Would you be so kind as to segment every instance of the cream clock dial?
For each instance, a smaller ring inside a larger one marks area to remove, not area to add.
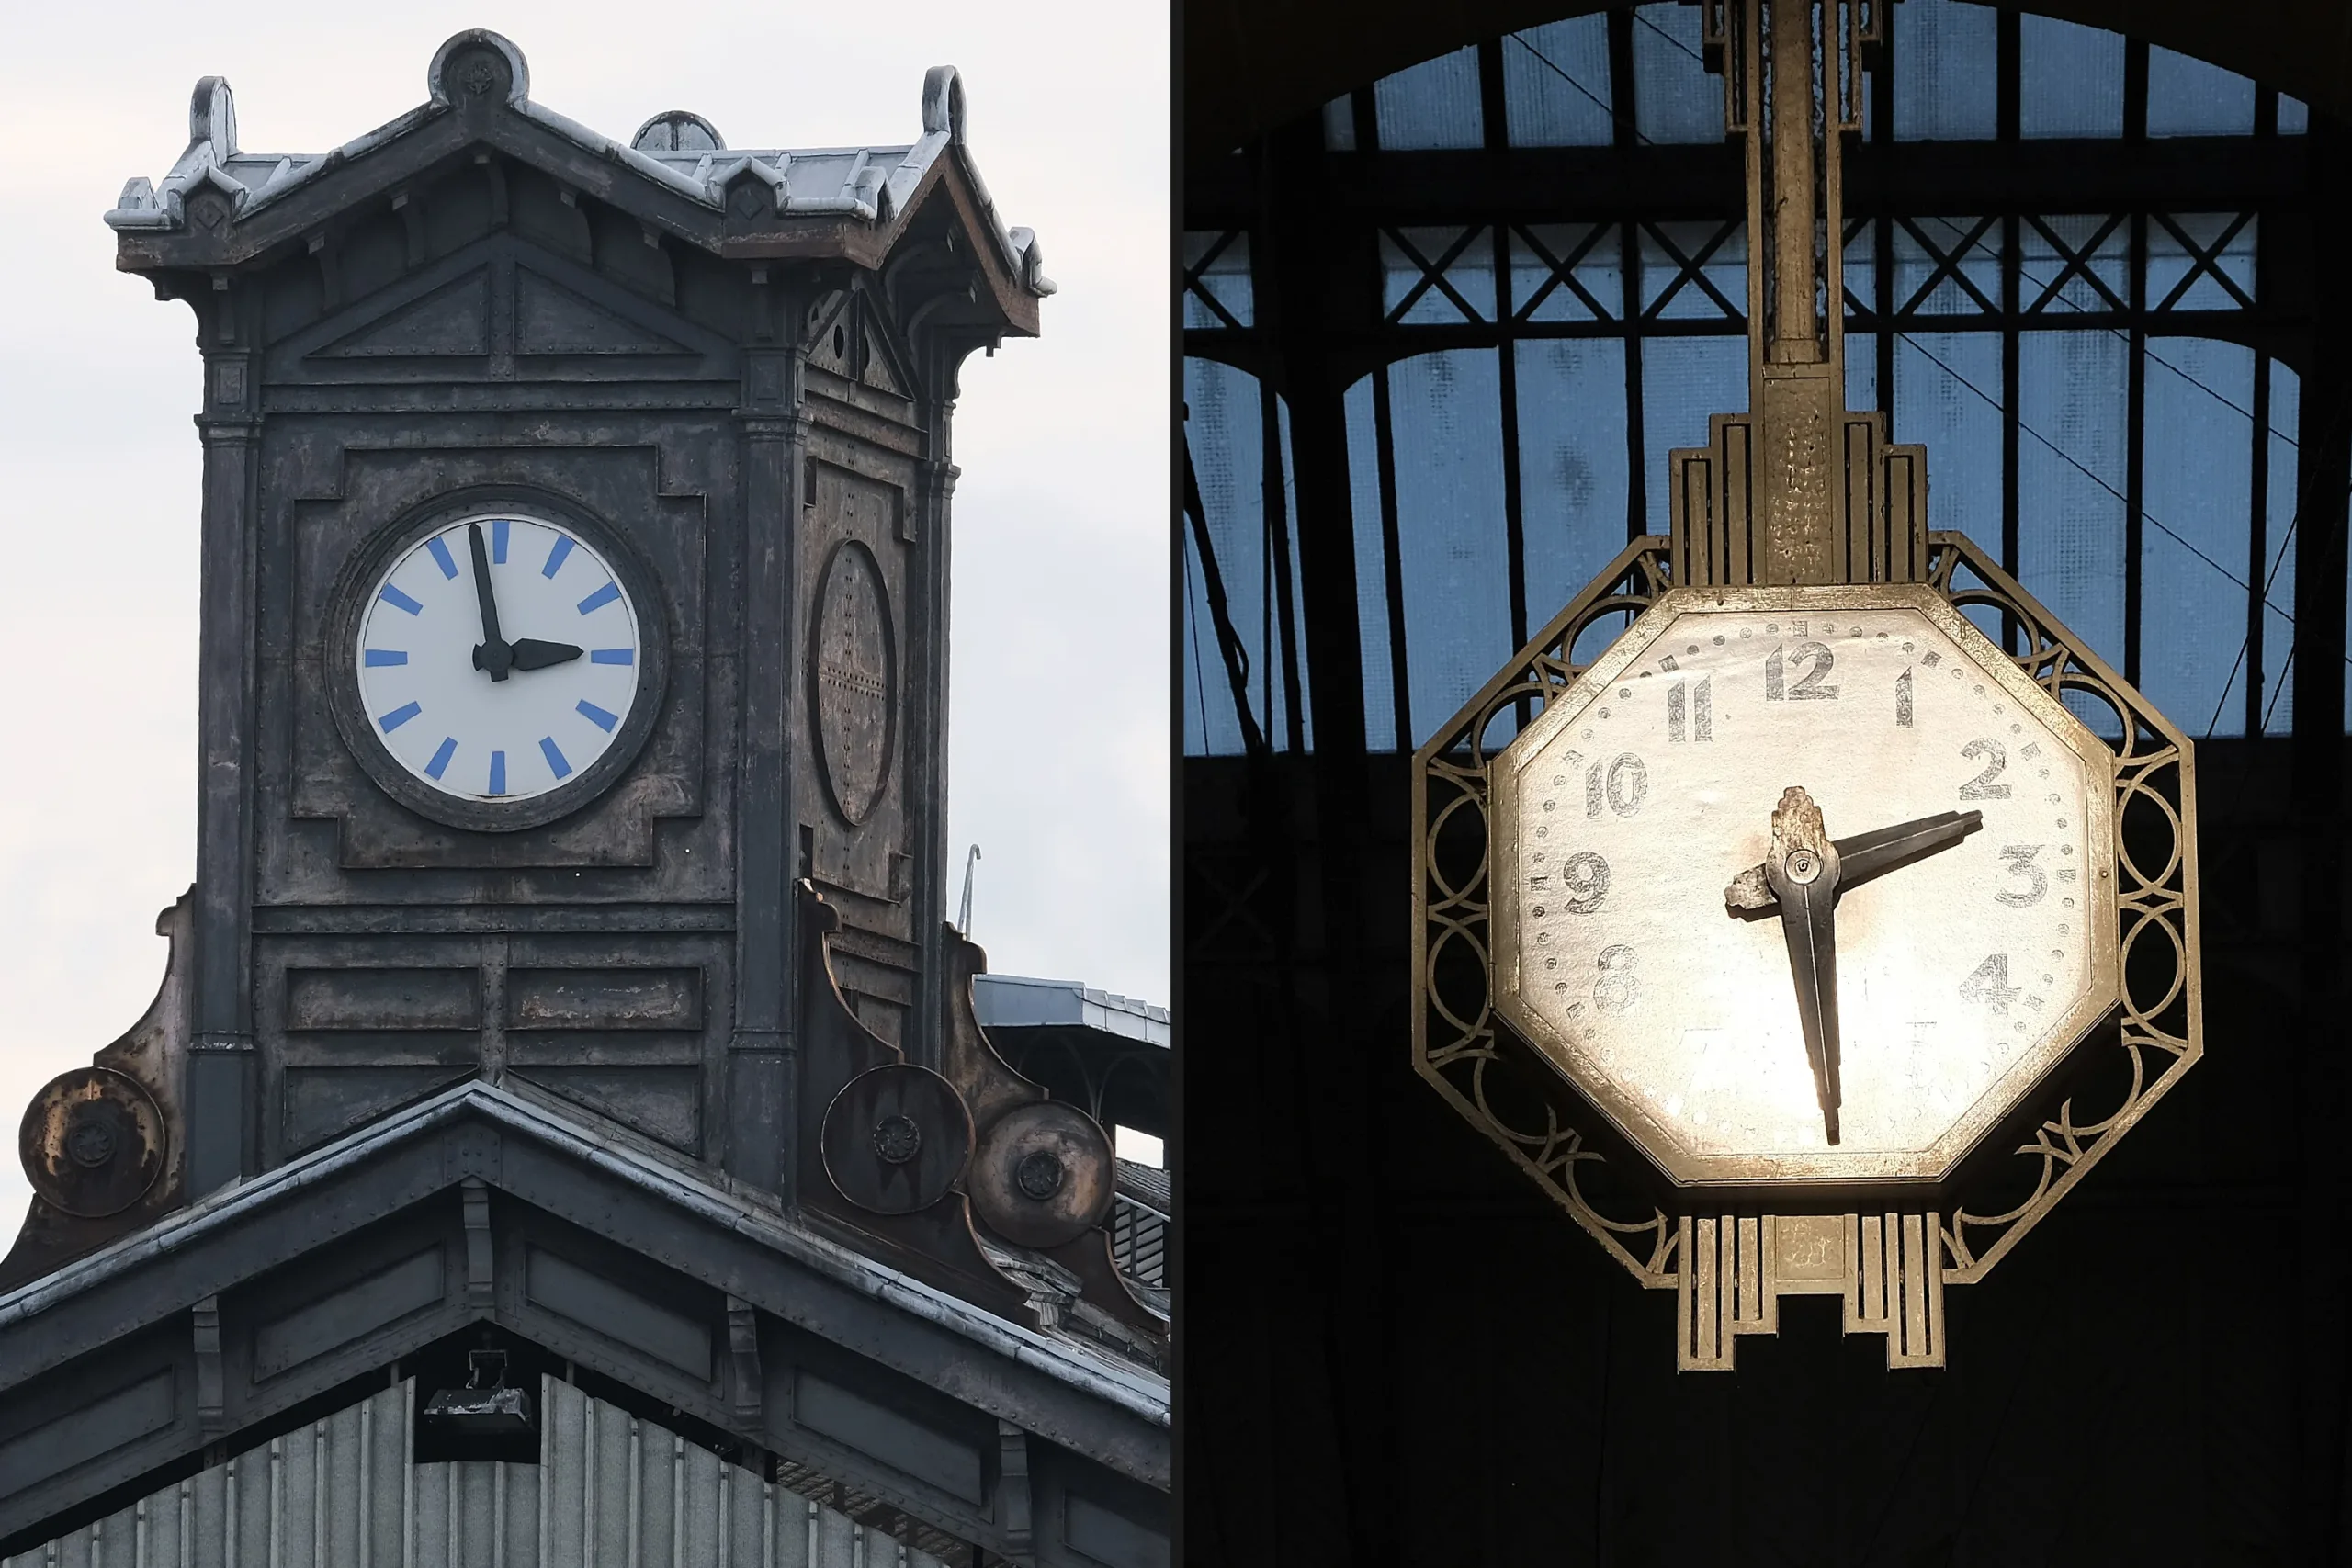
[[[1930,1181],[1943,1175],[2109,1010],[2117,993],[2111,753],[1938,594],[1908,584],[1668,592],[1494,764],[1497,1003],[1510,1025],[1548,1055],[1679,1183]]]
[[[662,662],[644,578],[579,525],[520,512],[463,514],[414,536],[352,583],[341,652],[349,695],[337,716],[362,761],[390,792],[426,814],[464,826],[494,829],[544,822],[596,793],[628,760],[648,728]]]

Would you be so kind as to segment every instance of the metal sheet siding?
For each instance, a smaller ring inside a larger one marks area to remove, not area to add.
[[[938,1561],[563,1382],[542,1380],[542,1463],[413,1463],[408,1382],[155,1492],[96,1522],[0,1562],[0,1568],[944,1568]]]

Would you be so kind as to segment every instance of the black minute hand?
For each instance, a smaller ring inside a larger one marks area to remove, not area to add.
[[[484,641],[472,650],[473,666],[487,672],[493,682],[505,682],[515,661],[513,649],[502,637],[482,532],[478,523],[469,524],[469,544]]]
[[[1772,818],[1772,848],[1763,867],[1770,888],[1777,895],[1804,1041],[1815,1079],[1828,1144],[1839,1144],[1840,1044],[1836,969],[1835,905],[1841,880],[1840,854],[1826,837],[1821,811],[1802,787],[1786,789]]]

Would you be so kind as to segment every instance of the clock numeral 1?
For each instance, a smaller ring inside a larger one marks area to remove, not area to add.
[[[1699,678],[1694,686],[1684,680],[1676,680],[1669,688],[1668,694],[1668,737],[1669,743],[1712,741],[1712,676]]]
[[[1894,682],[1895,706],[1895,722],[1898,728],[1914,728],[1914,687],[1912,668],[1906,666]]]
[[[2019,997],[2020,988],[2008,984],[2008,957],[2005,953],[1987,956],[1959,987],[1960,994],[1964,1000],[1984,1002],[1996,1016],[2007,1016],[2010,1004]]]
[[[1595,819],[1602,814],[1603,805],[1620,818],[1631,818],[1639,812],[1646,795],[1646,766],[1637,755],[1629,752],[1616,755],[1604,764],[1597,760],[1585,776],[1587,818]]]

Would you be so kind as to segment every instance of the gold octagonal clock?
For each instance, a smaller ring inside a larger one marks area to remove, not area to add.
[[[1637,539],[1417,754],[1416,1066],[1647,1285],[1677,1292],[1679,1364],[1727,1370],[1737,1335],[1775,1331],[1781,1295],[1840,1296],[1848,1332],[1884,1333],[1891,1366],[1942,1365],[1944,1289],[1979,1280],[2201,1054],[2192,750],[2186,738],[1961,535],[1927,532],[1924,450],[1886,442],[1883,415],[1845,410],[1841,311],[1823,311],[1821,279],[1841,277],[1840,137],[1858,128],[1862,51],[1876,42],[1876,0],[1702,0],[1710,65],[1726,77],[1726,126],[1747,140],[1751,412],[1713,418],[1708,446],[1671,455],[1671,536]]]

